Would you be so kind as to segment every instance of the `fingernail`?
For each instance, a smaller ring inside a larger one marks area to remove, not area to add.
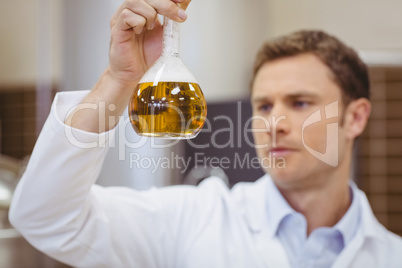
[[[178,12],[178,17],[182,20],[184,21],[187,17],[187,16],[186,12],[182,9],[179,9]]]

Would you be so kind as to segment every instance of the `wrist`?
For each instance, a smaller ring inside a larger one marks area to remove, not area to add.
[[[93,103],[104,102],[108,105],[111,104],[116,108],[115,115],[120,115],[124,110],[128,104],[130,98],[133,92],[139,81],[135,80],[127,80],[121,79],[113,74],[109,67],[103,72],[103,73],[98,81],[87,98],[88,101]]]
[[[118,79],[110,73],[110,70],[106,69],[90,93],[83,99],[81,103],[88,103],[96,105],[96,109],[77,109],[70,115],[66,121],[66,124],[79,129],[90,132],[99,133],[109,130],[115,126],[119,120],[122,114],[127,106],[132,93],[137,85],[137,81],[132,81],[130,82]]]
[[[133,90],[137,85],[141,78],[137,79],[132,79],[129,74],[124,74],[118,73],[114,71],[108,66],[101,76],[98,83],[95,87],[97,88],[99,84],[105,85],[101,87],[107,86],[106,90],[109,92],[114,92],[118,94],[124,94],[131,93]]]

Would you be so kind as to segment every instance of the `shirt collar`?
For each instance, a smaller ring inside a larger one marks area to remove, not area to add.
[[[266,200],[267,204],[267,209],[268,223],[270,227],[270,235],[273,236],[277,233],[280,225],[287,215],[295,215],[299,213],[294,210],[288,203],[278,189],[272,180],[268,175],[267,178],[267,196]],[[360,221],[360,212],[359,214],[360,201],[357,187],[354,182],[350,181],[350,190],[352,202],[349,208],[345,214],[337,224],[332,228],[339,231],[342,235],[345,246],[351,241],[355,234],[358,228]]]
[[[286,216],[297,212],[291,208],[273,182],[270,176],[266,174],[254,183],[250,185],[250,190],[246,190],[239,194],[238,198],[242,208],[246,221],[253,232],[259,232],[264,226],[268,225],[270,234],[275,235],[281,222]],[[371,209],[368,201],[364,193],[356,187],[352,181],[351,185],[353,196],[352,204],[347,213],[351,210],[350,214],[358,215],[359,220],[356,224],[355,230],[361,227],[365,237],[371,237],[383,239],[383,229],[376,219]],[[348,220],[344,223],[339,222],[339,229],[345,237],[345,243],[354,237],[354,232],[346,230]],[[238,190],[242,190],[239,186]],[[356,214],[356,209],[358,210]]]

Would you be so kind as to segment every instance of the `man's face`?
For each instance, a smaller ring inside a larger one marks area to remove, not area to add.
[[[313,183],[314,178],[319,178],[338,167],[338,158],[344,157],[346,137],[340,123],[343,110],[340,89],[331,77],[331,70],[314,55],[306,53],[295,56],[278,59],[267,63],[261,67],[255,78],[252,91],[253,123],[254,137],[257,154],[262,162],[265,172],[269,173],[277,184],[285,186],[296,186],[301,183],[305,184],[309,181]],[[336,161],[335,165],[327,164],[324,155]],[[327,132],[327,125],[335,126],[338,129]],[[318,152],[314,157],[310,152],[312,151]]]

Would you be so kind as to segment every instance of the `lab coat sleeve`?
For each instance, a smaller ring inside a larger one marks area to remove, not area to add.
[[[67,126],[63,123],[66,116],[76,103],[80,102],[87,92],[73,93],[66,92],[57,94],[48,118],[37,141],[28,166],[16,189],[10,209],[10,220],[13,226],[34,246],[45,253],[58,260],[77,267],[164,267],[160,262],[168,261],[164,256],[173,256],[166,248],[171,240],[164,224],[160,224],[162,214],[156,213],[165,202],[152,191],[142,193],[131,189],[117,188],[107,189],[94,184],[100,172],[107,150],[108,141],[113,139],[115,130],[99,134],[84,132]],[[91,109],[91,105],[85,108]]]

